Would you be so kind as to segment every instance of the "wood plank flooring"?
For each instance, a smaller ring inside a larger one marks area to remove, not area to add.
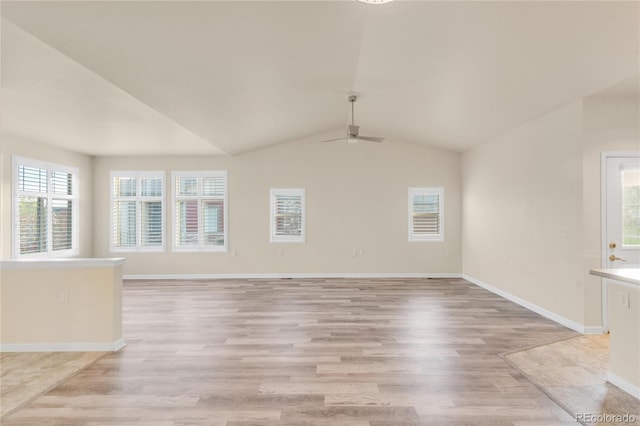
[[[374,280],[334,279],[330,280],[248,280],[127,282],[124,287],[124,328],[127,347],[107,356],[4,420],[4,425],[247,425],[407,426],[412,425],[575,425],[575,420],[498,356],[502,353],[570,337],[577,334],[461,279],[396,279]]]

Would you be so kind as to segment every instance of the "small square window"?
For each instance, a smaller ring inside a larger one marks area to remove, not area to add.
[[[270,189],[270,242],[275,243],[303,243],[305,240],[305,191],[302,187],[295,189]]]
[[[409,221],[409,241],[444,241],[444,190],[442,187],[430,188],[425,188],[413,187],[409,189]]]

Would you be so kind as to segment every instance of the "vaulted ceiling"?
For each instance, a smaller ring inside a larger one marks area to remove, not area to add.
[[[348,120],[347,92],[362,93],[356,105],[356,121],[363,133],[446,148],[461,152],[563,105],[621,81],[639,71],[640,2],[431,2],[401,1],[375,7],[352,1],[222,1],[200,2],[176,1],[80,1],[2,1],[2,130],[94,155],[151,154],[235,154],[316,134],[341,135]]]

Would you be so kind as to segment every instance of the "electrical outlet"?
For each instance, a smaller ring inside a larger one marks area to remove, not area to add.
[[[630,307],[629,294],[630,293],[622,291],[618,291],[617,294],[618,305],[625,308],[629,309]]]
[[[568,229],[564,227],[561,227],[559,233],[561,238],[568,238]]]
[[[283,249],[279,249],[278,251],[278,255],[280,256],[284,256],[285,253]]]
[[[60,293],[60,303],[64,304],[68,304],[69,302],[69,293],[68,291],[64,291]]]

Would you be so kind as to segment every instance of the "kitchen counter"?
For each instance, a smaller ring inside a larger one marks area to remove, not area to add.
[[[630,268],[628,269],[591,269],[590,274],[602,277],[637,286],[640,286],[640,268]]]

